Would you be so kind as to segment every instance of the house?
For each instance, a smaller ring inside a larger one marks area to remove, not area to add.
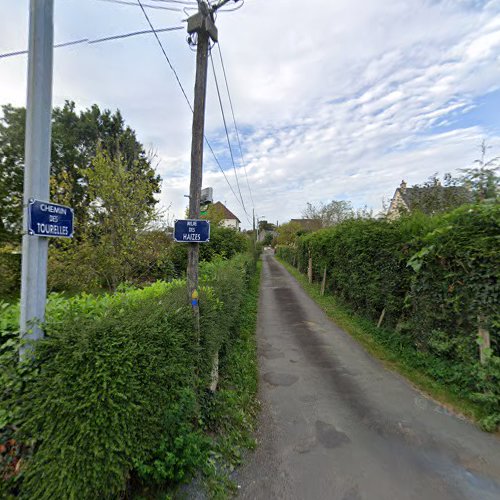
[[[220,218],[219,226],[231,228],[236,230],[240,230],[240,224],[241,222],[236,215],[231,212],[224,204],[219,201],[211,205],[211,209],[217,214],[217,218]]]
[[[410,211],[411,201],[411,197],[408,192],[413,188],[408,189],[407,184],[403,179],[400,185],[396,190],[391,200],[387,215],[388,220],[394,220],[400,217],[402,213]]]
[[[407,187],[407,183],[403,180],[400,185],[395,191],[394,195],[391,200],[389,208],[386,217],[390,220],[394,220],[400,217],[404,213],[410,212],[417,210],[430,215],[435,213],[452,209],[471,201],[471,196],[469,191],[463,186],[442,186],[440,182],[436,180],[433,184],[415,185],[417,186]]]

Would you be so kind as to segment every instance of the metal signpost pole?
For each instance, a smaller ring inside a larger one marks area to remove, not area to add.
[[[21,306],[20,330],[22,336],[34,341],[42,337],[43,333],[36,323],[44,319],[46,298],[47,276],[48,239],[29,235],[27,231],[28,225],[28,207],[30,199],[49,200],[51,125],[52,79],[53,65],[53,22],[54,0],[30,0],[30,9],[27,104],[26,119],[23,228],[22,251]],[[21,347],[20,355],[21,359],[28,348],[29,344]]]

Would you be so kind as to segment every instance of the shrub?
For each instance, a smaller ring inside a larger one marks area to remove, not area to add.
[[[229,259],[239,253],[245,252],[247,248],[247,237],[242,233],[233,229],[219,226],[212,224],[210,238],[210,242],[207,244],[200,245],[200,260],[209,261],[219,257]]]
[[[232,261],[216,262],[203,265],[200,291],[201,339],[198,343],[184,281],[156,283],[141,290],[123,287],[118,293],[96,297],[84,295],[68,299],[55,295],[50,297],[45,326],[46,338],[37,343],[33,358],[20,365],[16,362],[18,346],[13,307],[4,307],[2,314],[2,350],[0,356],[2,390],[1,413],[2,441],[13,428],[14,438],[25,445],[23,465],[8,485],[14,492],[20,485],[20,496],[24,498],[112,498],[120,495],[131,477],[150,482],[183,480],[206,459],[208,445],[199,428],[199,396],[204,393],[215,350],[225,351],[225,346],[236,336],[238,311],[253,266],[247,257],[240,256]],[[6,479],[11,470],[2,464],[0,472]]]

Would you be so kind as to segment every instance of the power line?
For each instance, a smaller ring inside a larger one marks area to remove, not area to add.
[[[121,39],[134,36],[151,33],[151,30],[142,30],[138,31],[129,33],[121,35],[110,36],[102,38],[89,41],[89,44],[101,43],[102,42],[109,41],[117,39]],[[156,33],[163,32],[182,30],[185,28],[180,26],[178,27],[164,28],[160,29],[156,29]]]
[[[219,12],[233,12],[238,10],[242,8],[245,2],[245,0],[239,0],[239,5],[235,7],[231,8],[224,8],[217,11]]]
[[[68,46],[75,45],[83,43],[88,43],[89,40],[86,38],[69,42],[59,43],[61,44],[56,44],[52,47],[57,48]],[[23,50],[19,51],[11,52],[8,53],[0,54],[0,59],[3,58],[11,57],[21,55],[28,54],[28,50]]]
[[[177,73],[172,64],[164,48],[162,43],[159,38],[157,32],[153,26],[151,21],[149,17],[142,4],[141,0],[137,0],[138,3],[155,37],[168,64],[174,75],[187,103],[193,113],[193,108],[186,93]]]
[[[65,42],[57,44],[54,44],[54,48],[59,48],[81,44],[85,43],[90,44],[94,44],[141,35],[153,32],[149,30],[143,30],[122,34],[109,36],[92,40],[88,38],[81,39],[73,41]],[[28,50],[17,51],[8,53],[0,54],[0,59],[10,57],[28,54]],[[177,27],[163,28],[155,30],[157,33],[162,32],[166,32],[180,30],[185,29],[181,26]]]
[[[215,154],[215,153],[211,145],[206,137],[205,136],[205,141],[215,160],[227,183],[237,202],[241,205],[247,216],[249,223],[251,223],[251,222],[247,213],[244,206],[236,194],[231,184],[230,183],[228,178]]]
[[[186,93],[177,73],[170,60],[163,45],[158,36],[157,32],[153,26],[151,21],[142,4],[141,0],[137,0],[139,6],[140,6],[143,13],[151,29],[169,66],[172,71],[188,105],[192,113],[194,112],[193,107]],[[242,206],[248,218],[248,215],[244,206],[239,200],[224,171],[219,161],[216,156],[214,151],[205,134],[204,137],[205,141],[215,161],[223,175],[228,185],[236,199]]]
[[[243,199],[239,183],[236,167],[232,150],[228,130],[225,115],[223,107],[222,100],[214,65],[213,58],[210,51],[210,58],[215,81],[218,98],[222,116],[227,141],[231,159],[235,176],[237,187],[244,210],[248,217],[248,213],[244,205]]]
[[[221,63],[228,96],[235,130],[240,153],[241,161],[243,166],[252,204],[252,207],[255,208],[255,205],[252,192],[249,181],[247,171],[246,164],[244,160],[242,147],[241,144],[239,132],[236,121],[235,116],[231,95],[229,88],[228,81],[226,73],[219,41],[218,47]]]
[[[170,7],[159,5],[144,4],[144,7],[152,9],[165,10],[176,12],[182,12],[182,9],[175,7]],[[124,5],[128,5],[137,7],[138,5],[135,3],[131,1],[121,0],[98,0],[103,2],[114,3]],[[142,8],[142,3],[141,6]]]
[[[150,1],[166,3],[170,3],[184,5],[190,6],[197,5],[197,1],[195,0],[150,0]]]

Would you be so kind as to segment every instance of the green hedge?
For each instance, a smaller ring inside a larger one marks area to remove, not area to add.
[[[422,215],[410,218],[405,218],[393,223],[382,220],[368,219],[359,219],[347,221],[337,226],[305,235],[299,238],[295,251],[280,247],[277,251],[279,256],[298,267],[303,272],[307,272],[309,255],[312,257],[314,279],[321,280],[325,266],[327,270],[327,290],[341,297],[354,308],[373,319],[377,319],[385,307],[385,322],[393,327],[400,318],[406,293],[411,279],[411,271],[406,265],[413,249],[419,248],[419,239],[435,225],[435,220]]]
[[[483,422],[484,426],[491,429],[500,421],[500,339],[499,290],[500,258],[499,248],[500,232],[500,206],[496,203],[485,203],[477,205],[466,205],[446,215],[431,217],[417,214],[392,222],[381,220],[351,220],[334,227],[300,237],[295,247],[278,247],[277,255],[307,273],[309,255],[312,259],[314,280],[320,281],[325,266],[327,270],[327,291],[339,297],[350,307],[373,320],[377,320],[385,308],[384,327],[395,330],[403,343],[415,349],[429,353],[437,360],[432,376],[445,383],[453,390],[481,403],[487,416]],[[480,365],[477,338],[479,323],[490,332],[491,344],[486,365]]]
[[[117,498],[132,480],[150,484],[182,480],[199,465],[207,451],[207,441],[199,428],[200,409],[199,401],[205,391],[215,351],[221,351],[223,358],[225,347],[237,333],[238,310],[254,267],[249,257],[239,256],[230,261],[220,261],[202,266],[200,292],[201,338],[198,344],[184,281],[159,282],[142,290],[132,289],[98,297],[84,295],[69,299],[52,296],[47,309],[46,338],[37,344],[34,358],[21,365],[17,364],[17,315],[14,307],[3,308],[1,325],[0,379],[1,387],[0,426],[3,438],[12,432],[24,461],[21,474],[13,475],[8,463],[2,463],[5,483],[22,498]]]

